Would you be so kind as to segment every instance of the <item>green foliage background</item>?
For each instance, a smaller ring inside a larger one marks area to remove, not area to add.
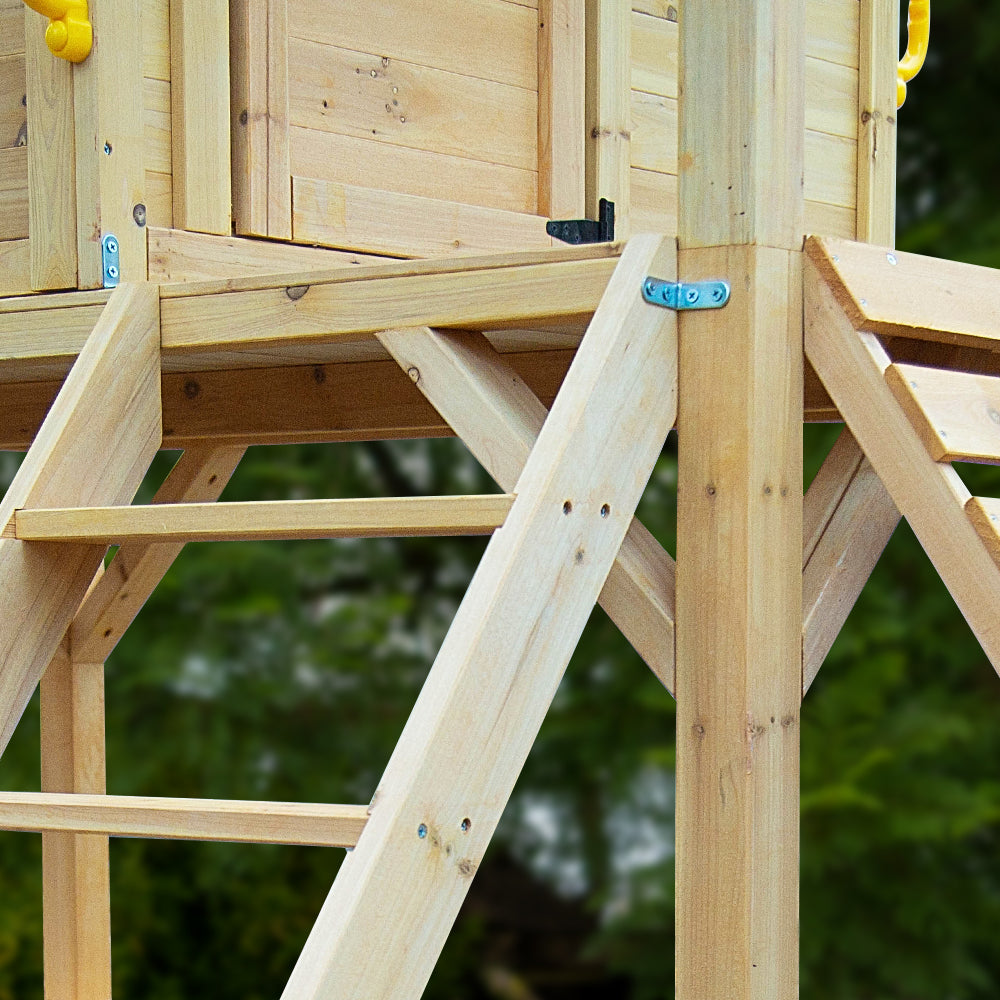
[[[820,1000],[986,1000],[1000,993],[1000,837],[1000,683],[908,529],[902,525],[803,707],[802,754],[802,997]],[[109,791],[121,793],[365,802],[370,796],[485,543],[476,539],[189,546],[107,666]],[[426,995],[431,999],[592,996],[656,1000],[672,996],[674,704],[598,610],[569,669],[474,890]],[[112,843],[115,992],[120,998],[252,1000],[277,997],[341,860],[339,851],[118,841]],[[935,0],[931,58],[900,115],[899,246],[934,255],[1000,266],[1000,147],[995,138],[1000,16],[972,0]],[[224,499],[489,491],[495,487],[458,443],[440,441],[252,450]],[[0,846],[0,1000],[40,997],[40,843],[34,835],[2,834]],[[640,515],[673,551],[677,444],[669,440],[644,499]],[[38,789],[38,706],[30,709],[0,767],[0,788]],[[839,429],[810,426],[804,435],[808,481]],[[992,469],[968,469],[974,491],[998,495],[1000,481]],[[521,879],[532,902],[508,906],[499,887]],[[170,456],[160,456],[146,494],[169,468]],[[0,475],[9,479],[18,460],[0,454]]]

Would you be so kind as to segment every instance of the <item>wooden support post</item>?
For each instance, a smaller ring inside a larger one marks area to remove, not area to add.
[[[158,289],[152,285],[124,285],[116,289],[86,343],[0,505],[0,523],[7,524],[17,508],[66,504],[118,504],[130,501],[161,441]],[[103,546],[32,545],[16,540],[0,539],[0,749],[2,753],[38,682],[50,662],[103,559]]]
[[[652,270],[672,276],[673,243],[649,236],[630,241],[516,486],[517,498],[503,528],[491,540],[376,792],[368,824],[342,868],[286,988],[285,999],[408,1000],[421,993],[475,873],[585,623],[607,575],[674,417],[672,372],[676,346],[673,314],[641,302],[640,283]]]
[[[229,9],[227,0],[175,0],[170,4],[172,155],[173,177],[173,223],[176,228],[228,236],[231,231],[231,216],[229,36]]]
[[[43,916],[45,1000],[107,1000],[111,995],[109,851],[107,835],[43,832]],[[72,661],[68,642],[63,642],[41,682],[41,779],[44,792],[99,794],[105,793],[104,691],[104,663],[80,663]]]
[[[539,0],[538,91],[538,214],[554,218],[581,218],[585,211],[585,37],[585,17],[584,0]]]
[[[631,36],[631,3],[627,0],[594,0],[587,4],[586,42],[587,50],[587,144],[586,148],[587,210],[592,218],[598,218],[598,199],[605,198],[615,203],[616,218],[615,233],[617,240],[627,239],[630,234],[631,114],[630,108]]]
[[[86,60],[73,68],[75,114],[77,229],[79,288],[94,288],[103,286],[102,237],[113,232],[119,243],[121,281],[143,281],[147,276],[146,257],[142,39],[142,0],[90,0],[90,16],[94,31],[94,48]]]
[[[680,360],[677,613],[676,997],[680,1000],[793,1000],[797,995],[799,712],[801,696],[801,497],[802,341],[801,268],[804,119],[804,0],[736,0],[728,4],[686,4],[681,20],[679,265],[682,280],[728,279],[733,295],[725,309],[681,313]]]
[[[32,290],[45,290],[77,287],[77,274],[74,99],[72,65],[51,55],[44,38],[46,18],[26,8],[26,90],[29,142],[28,149],[30,271]]]

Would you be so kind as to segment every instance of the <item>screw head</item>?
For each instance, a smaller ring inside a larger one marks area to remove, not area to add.
[[[106,248],[109,253],[114,254],[119,252],[119,246],[117,242],[114,238],[108,238],[106,241]]]
[[[891,253],[887,253],[886,258],[888,263],[893,266],[896,266],[898,262],[896,255],[890,252]]]
[[[426,839],[428,831],[426,824],[422,823],[418,827],[417,834],[419,839]]]
[[[698,301],[700,297],[700,293],[698,289],[694,288],[688,288],[685,292],[685,300],[688,305],[692,305]]]
[[[112,279],[117,279],[119,276],[119,269],[114,265],[109,265],[107,269],[108,276]]]

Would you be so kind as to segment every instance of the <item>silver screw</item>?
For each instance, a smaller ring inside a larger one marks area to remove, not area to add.
[[[867,308],[868,304],[867,300],[862,298],[859,303],[862,308]]]
[[[889,264],[895,267],[898,263],[896,255],[892,253],[887,253],[886,258]]]
[[[119,269],[114,265],[109,265],[107,270],[108,276],[112,279],[117,279],[119,275]]]
[[[106,248],[109,253],[113,254],[118,253],[119,247],[116,240],[112,238],[109,238],[106,243]]]
[[[685,293],[685,299],[687,304],[691,305],[697,302],[700,297],[700,292],[694,288],[688,288]]]
[[[427,836],[427,832],[428,832],[426,824],[421,823],[418,827],[417,834],[419,839],[425,839]]]

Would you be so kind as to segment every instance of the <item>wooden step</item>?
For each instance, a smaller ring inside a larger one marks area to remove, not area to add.
[[[963,461],[1000,464],[1000,377],[896,363],[889,366],[885,373],[887,383],[933,459],[940,462]]]
[[[399,537],[488,534],[503,524],[514,498],[512,494],[226,503],[183,503],[108,507],[17,510],[2,535],[28,541],[58,541],[108,545],[129,542],[173,542],[312,539],[346,537]]]
[[[0,792],[0,829],[29,832],[58,831],[128,837],[343,847],[354,847],[367,821],[369,807],[358,805],[332,805],[304,803],[48,793]]]
[[[1000,566],[1000,499],[977,497],[970,497],[965,504],[965,510],[994,561]]]

